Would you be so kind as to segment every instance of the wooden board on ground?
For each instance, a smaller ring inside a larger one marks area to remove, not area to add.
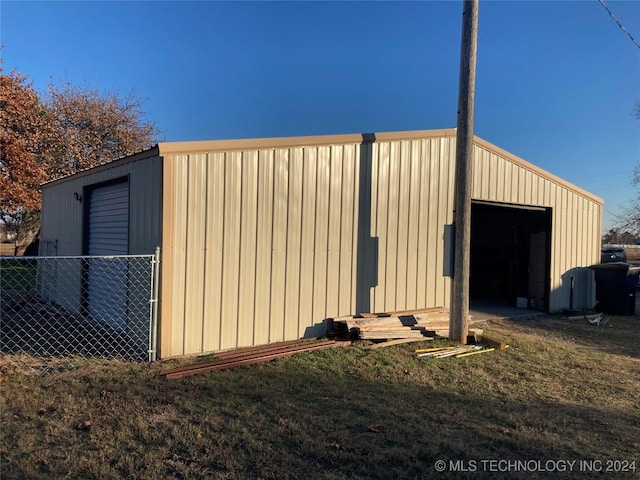
[[[365,350],[370,350],[382,348],[402,344],[419,342],[424,341],[430,341],[434,340],[434,337],[423,337],[421,338],[417,338],[399,339],[382,342],[378,343],[365,347]]]
[[[410,310],[388,312],[370,313],[362,313],[354,315],[349,315],[334,317],[332,321],[339,322],[345,322],[350,320],[393,317],[412,316],[424,314],[430,314],[434,316],[441,314],[449,315],[449,310],[445,307],[431,307],[427,308]]]
[[[415,338],[419,339],[424,338],[430,336],[419,332],[414,333],[398,332],[370,332],[361,334],[358,338],[371,340],[376,339],[396,339]]]
[[[488,345],[495,348],[499,350],[503,350],[509,347],[508,346],[505,342],[503,342],[499,341],[495,339],[485,336],[487,335],[482,335],[480,338],[480,343]]]

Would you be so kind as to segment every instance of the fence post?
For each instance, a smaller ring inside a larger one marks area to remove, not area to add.
[[[159,275],[160,253],[160,248],[159,245],[156,249],[151,261],[150,311],[149,340],[149,361],[151,362],[157,360],[157,325],[158,309]]]

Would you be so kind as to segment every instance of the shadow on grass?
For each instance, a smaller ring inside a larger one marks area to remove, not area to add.
[[[473,462],[478,469],[483,460],[567,460],[609,458],[619,448],[632,444],[640,433],[637,416],[616,411],[609,406],[576,406],[544,401],[523,403],[458,392],[449,392],[409,384],[403,385],[357,380],[330,381],[301,375],[290,388],[297,391],[295,404],[283,403],[279,395],[272,395],[265,384],[254,386],[242,384],[246,394],[236,404],[249,409],[256,401],[262,407],[252,414],[261,418],[256,429],[249,434],[242,427],[234,433],[242,438],[234,454],[243,458],[246,478],[266,477],[274,463],[289,464],[288,471],[278,471],[274,478],[310,476],[316,478],[460,478],[460,472],[436,472],[435,461],[460,462],[470,468]],[[511,478],[532,478],[529,471],[506,475]],[[234,411],[226,412],[228,424],[219,431],[234,424]],[[300,411],[301,402],[306,402],[315,415]],[[241,445],[269,445],[268,449],[259,451]],[[486,478],[500,477],[502,472],[486,471]],[[609,447],[601,452],[593,446],[601,443]],[[279,383],[288,380],[277,375],[272,380]]]
[[[146,332],[136,332],[129,329],[121,331],[106,324],[94,321],[90,321],[20,290],[0,290],[4,299],[0,303],[0,353],[24,354],[42,357],[77,355],[85,357],[118,358],[136,361],[145,361],[148,357]]]
[[[516,330],[529,329],[545,333],[586,347],[590,347],[603,352],[640,358],[640,316],[613,316],[605,314],[607,321],[605,325],[592,325],[585,318],[575,319],[568,319],[558,315],[543,316],[531,319],[508,319],[489,322],[492,326],[501,325],[506,328],[502,333],[508,334],[508,330]]]
[[[142,478],[329,479],[365,478],[374,479],[463,478],[472,475],[482,478],[549,478],[548,465],[545,471],[490,471],[482,460],[574,461],[639,460],[640,416],[631,395],[640,383],[639,372],[621,384],[618,371],[609,368],[577,375],[565,363],[560,383],[508,351],[462,360],[416,361],[408,350],[365,352],[354,347],[348,351],[316,352],[265,364],[168,381],[157,375],[157,367],[116,367],[67,373],[27,394],[17,385],[3,391],[3,409],[14,417],[3,416],[3,478],[43,478],[70,473],[71,478],[110,478],[134,476]],[[552,472],[553,478],[602,478],[602,472]],[[73,424],[88,417],[92,423],[90,431],[74,430]],[[438,459],[446,461],[443,473],[434,469]],[[475,464],[475,472],[460,473],[452,467],[470,469]],[[603,389],[584,387],[597,379]]]

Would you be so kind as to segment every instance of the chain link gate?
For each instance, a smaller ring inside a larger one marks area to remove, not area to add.
[[[51,359],[57,357],[72,357],[118,359],[130,361],[152,361],[156,359],[159,252],[157,248],[155,255],[0,257],[0,353]]]

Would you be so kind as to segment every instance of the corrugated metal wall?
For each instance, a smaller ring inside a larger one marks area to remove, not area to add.
[[[453,184],[455,168],[455,136],[391,141],[379,141],[373,144],[372,205],[372,236],[377,238],[379,248],[378,263],[378,284],[372,294],[371,311],[390,311],[435,306],[448,306],[450,301],[450,283],[448,278],[443,277],[444,225],[452,223],[453,211]]]
[[[506,152],[480,139],[475,140],[472,185],[472,195],[474,199],[525,205],[550,207],[552,211],[551,252],[549,307],[550,311],[558,311],[569,306],[570,286],[570,275],[575,276],[574,308],[592,308],[595,304],[595,286],[592,273],[587,267],[600,261],[601,224],[602,220],[602,203],[593,196]]]
[[[451,221],[452,191],[445,186],[453,181],[452,157],[455,140],[449,137],[270,149],[176,155],[169,156],[174,184],[171,226],[170,258],[171,286],[165,291],[170,297],[170,329],[164,331],[163,349],[173,356],[283,340],[303,336],[328,317],[360,311],[385,311],[449,304],[449,281],[442,277],[443,225]]]
[[[75,198],[74,193],[83,196],[85,187],[127,176],[129,180],[129,254],[152,254],[161,243],[162,207],[162,159],[158,156],[143,155],[137,160],[124,159],[77,174],[71,177],[53,182],[44,186],[42,191],[43,197],[41,236],[43,244],[48,248],[40,254],[64,256],[83,255],[83,230],[85,198],[80,202]],[[47,276],[47,284],[42,286],[47,298],[53,300],[73,312],[80,312],[81,282],[80,264],[77,263],[77,275],[70,271],[72,264],[66,269],[61,268]]]
[[[355,307],[355,258],[352,253],[356,247],[357,195],[359,161],[357,144],[178,155],[170,158],[173,180],[171,243],[165,240],[164,249],[172,265],[163,265],[163,277],[170,268],[171,286],[162,292],[171,296],[170,305],[164,304],[171,316],[170,331],[162,330],[163,348],[176,355],[264,343],[303,336],[309,328],[330,316],[353,311]]]
[[[444,225],[452,222],[455,151],[455,130],[378,134],[376,139],[365,136],[319,137],[290,139],[290,146],[271,140],[226,142],[199,142],[165,145],[164,189],[163,278],[161,346],[162,357],[212,351],[295,338],[308,334],[327,317],[363,311],[388,311],[450,304],[450,280],[442,276]],[[599,261],[601,203],[593,196],[478,138],[476,142],[472,198],[523,205],[547,206],[553,209],[550,310],[567,307],[569,273],[577,276],[576,306],[593,305],[594,295],[590,272],[576,269]]]
[[[74,193],[84,194],[83,188],[128,175],[130,187],[130,227],[129,250],[131,254],[151,254],[158,243],[162,245],[161,353],[163,357],[211,351],[294,338],[324,332],[318,327],[326,317],[365,311],[388,311],[450,304],[450,279],[443,277],[444,225],[452,222],[455,151],[455,130],[380,134],[160,144],[158,148],[44,186],[42,240],[56,242],[58,255],[82,255],[83,205],[74,198]],[[596,197],[476,137],[471,196],[476,200],[546,207],[552,212],[549,308],[554,312],[568,305],[570,275],[576,278],[575,307],[591,307],[595,302],[594,284],[588,266],[599,261],[602,202]],[[76,301],[65,297],[62,302],[70,309]],[[67,293],[76,287],[65,285]]]
[[[44,186],[42,192],[43,198],[41,238],[46,241],[57,240],[57,255],[83,255],[83,231],[84,197],[80,203],[74,196],[74,192],[83,195],[83,188],[125,176],[129,176],[130,217],[129,254],[151,254],[160,243],[162,196],[162,160],[159,156],[149,157],[142,156],[138,161],[118,161],[77,174],[71,177],[53,182]]]

